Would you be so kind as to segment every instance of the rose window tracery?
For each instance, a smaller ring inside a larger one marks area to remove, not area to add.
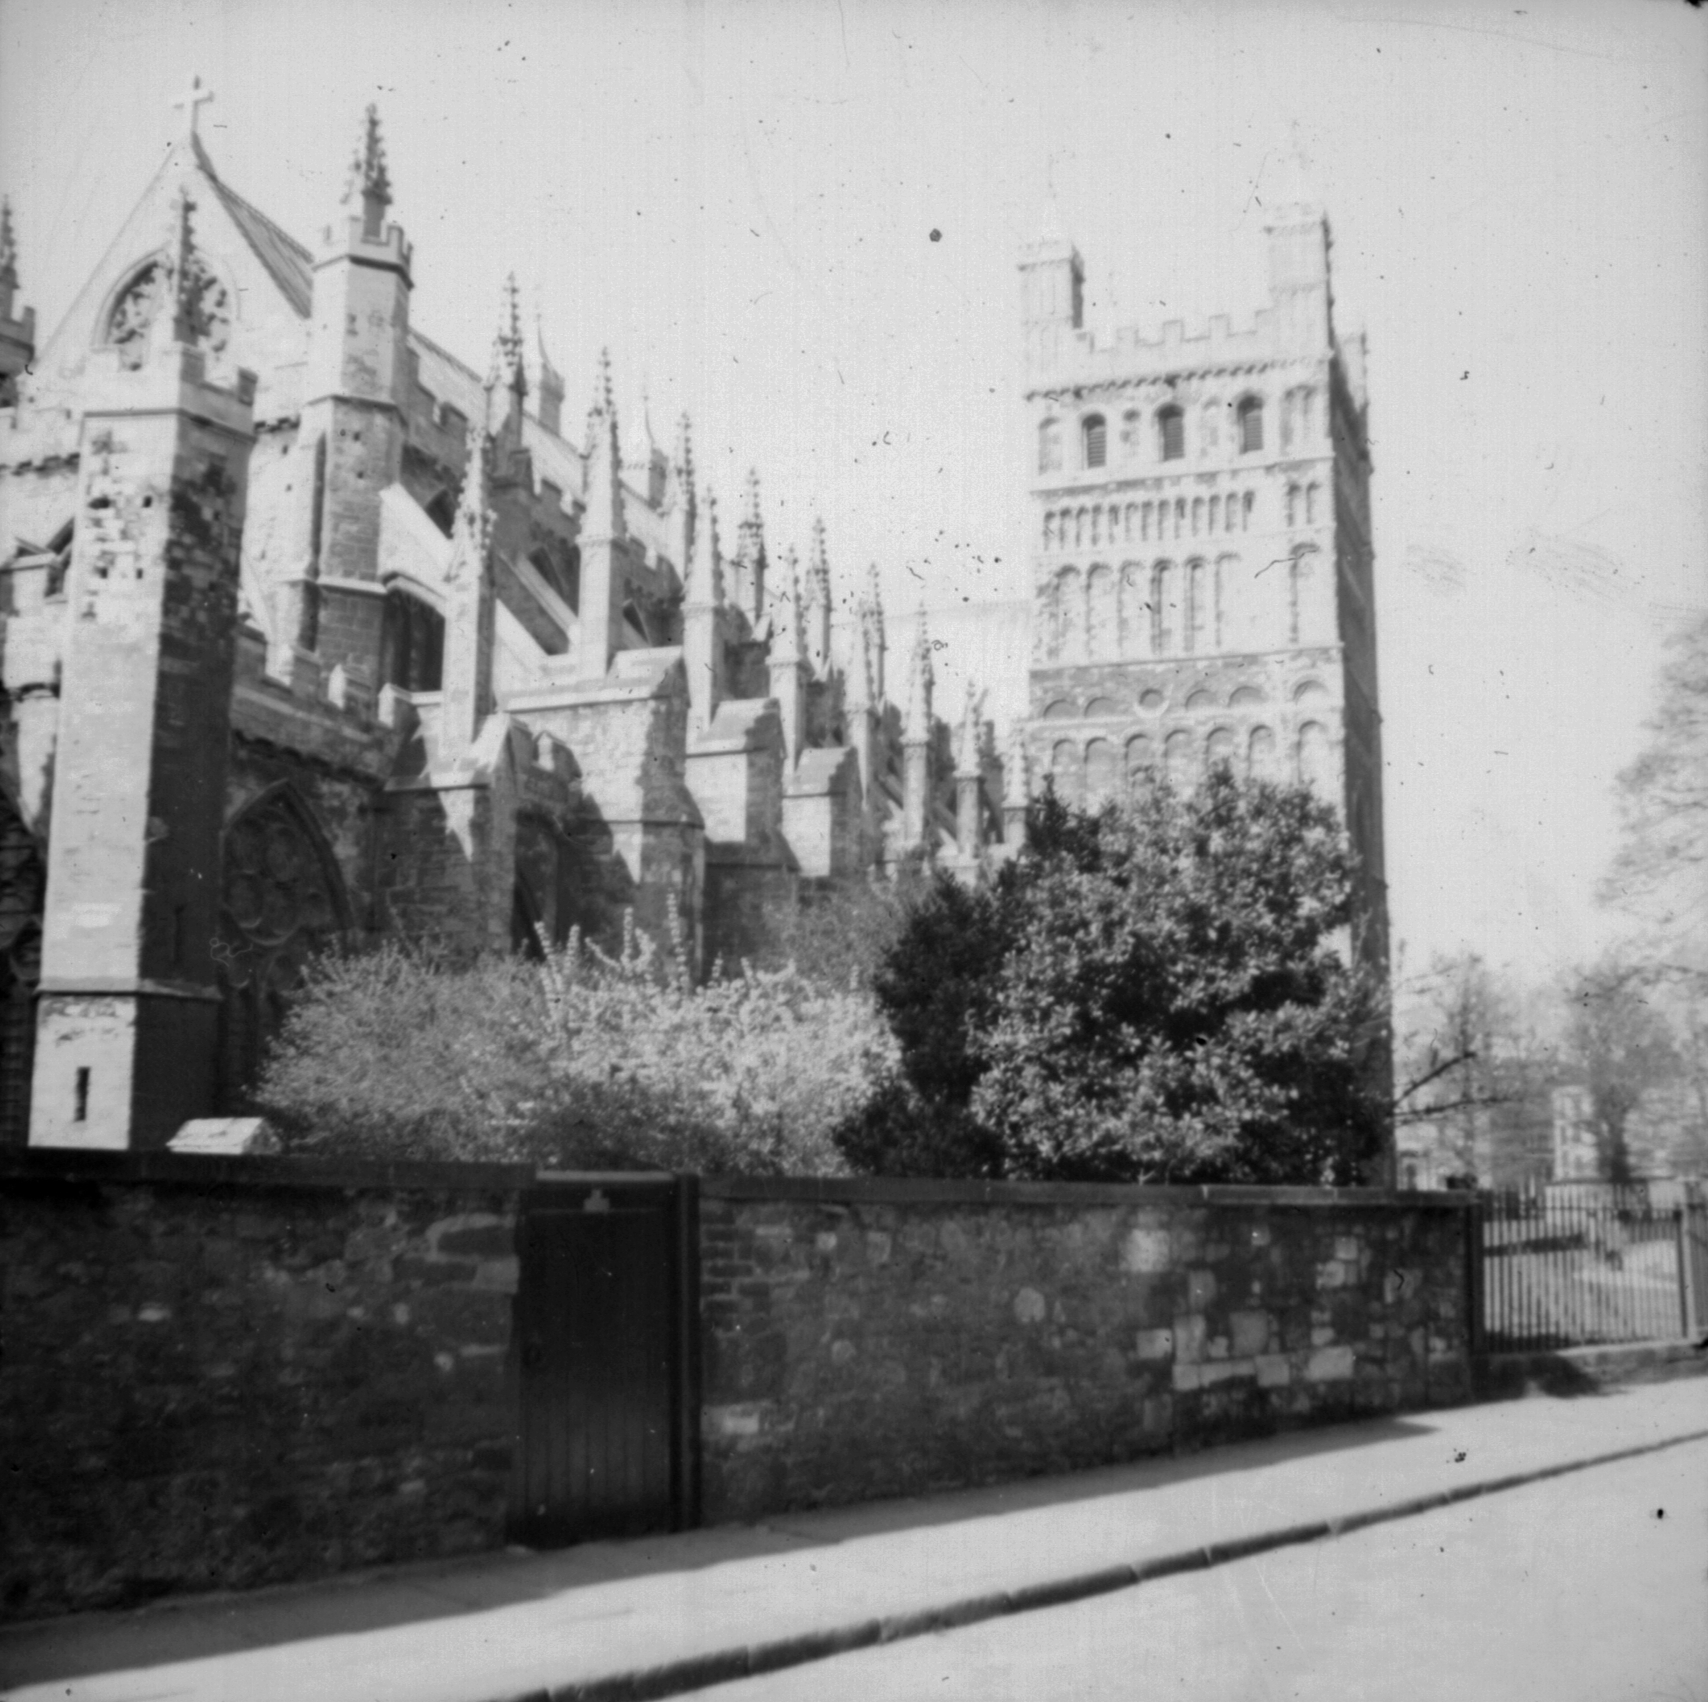
[[[108,318],[106,341],[119,350],[121,364],[130,370],[141,366],[146,358],[153,325],[160,312],[169,277],[165,263],[155,259],[141,268],[121,291]],[[230,339],[231,307],[228,289],[198,257],[192,264],[190,317],[195,345],[214,357],[224,352]]]

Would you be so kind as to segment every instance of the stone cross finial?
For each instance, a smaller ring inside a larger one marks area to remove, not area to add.
[[[363,211],[363,233],[370,239],[378,240],[382,235],[385,213],[391,202],[391,190],[376,105],[370,103],[366,110],[363,134],[352,160],[349,180],[344,198],[347,202],[352,194],[359,193]]]
[[[192,141],[197,137],[199,107],[215,98],[212,92],[203,88],[199,74],[193,76],[190,84],[184,95],[172,101],[173,108],[185,110],[184,140]]]

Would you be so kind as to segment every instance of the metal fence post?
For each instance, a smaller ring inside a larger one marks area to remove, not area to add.
[[[1694,1254],[1691,1218],[1693,1214],[1690,1206],[1682,1204],[1675,1209],[1675,1222],[1682,1335],[1693,1342],[1703,1331],[1703,1297],[1698,1291],[1696,1262]]]
[[[1485,1351],[1484,1296],[1484,1255],[1485,1235],[1484,1220],[1488,1197],[1481,1193],[1471,1195],[1464,1215],[1465,1227],[1467,1332],[1467,1349],[1474,1359]]]

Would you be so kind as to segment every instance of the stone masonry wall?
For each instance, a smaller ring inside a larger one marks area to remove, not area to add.
[[[419,1167],[427,1181],[373,1174],[361,1186],[299,1161],[25,1154],[7,1161],[0,1183],[0,1619],[126,1605],[166,1592],[252,1586],[359,1566],[491,1549],[503,1541],[514,1426],[507,1356],[516,1267],[514,1232],[518,1183],[508,1171],[472,1165],[447,1185],[447,1167]]]
[[[1298,1425],[1457,1401],[1469,1395],[1464,1210],[1452,1196],[1274,1190],[754,1181],[706,1184],[702,1192],[703,1502],[706,1522],[754,1518],[789,1508],[922,1492],[1104,1464]]]

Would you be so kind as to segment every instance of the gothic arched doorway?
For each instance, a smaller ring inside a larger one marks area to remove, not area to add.
[[[222,1009],[220,1053],[221,1102],[235,1108],[253,1086],[266,1046],[283,1022],[290,994],[299,986],[305,963],[313,953],[347,933],[352,921],[339,868],[308,808],[290,784],[281,782],[258,795],[226,826],[223,849],[220,974]]]
[[[45,865],[40,844],[26,826],[10,794],[0,788],[0,1146],[20,1146],[27,1143],[36,1018],[35,1005],[40,972],[41,920],[45,883]]]

